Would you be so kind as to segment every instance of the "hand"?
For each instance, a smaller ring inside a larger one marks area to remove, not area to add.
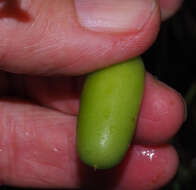
[[[184,120],[184,105],[182,97],[172,89],[153,78],[150,74],[146,75],[145,91],[140,113],[134,142],[121,164],[115,168],[107,171],[94,171],[81,163],[78,158],[75,147],[76,119],[79,107],[79,99],[83,81],[83,76],[78,76],[127,59],[143,53],[155,40],[160,25],[160,10],[157,3],[152,0],[127,0],[121,1],[107,0],[96,0],[92,1],[82,0],[71,1],[53,0],[42,0],[36,1],[24,0],[18,1],[0,0],[0,96],[0,183],[19,186],[54,188],[60,187],[67,188],[80,188],[84,186],[95,188],[121,189],[148,190],[158,188],[166,183],[172,178],[176,171],[178,163],[178,158],[174,149],[167,143],[176,133]],[[180,1],[174,0],[160,0],[162,19],[166,19],[179,7]]]

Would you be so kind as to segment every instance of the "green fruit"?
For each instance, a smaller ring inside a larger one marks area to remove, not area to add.
[[[144,85],[145,69],[142,61],[139,57],[129,61],[123,62],[95,72],[88,75],[86,79],[81,97],[80,109],[78,118],[77,137],[77,149],[81,160],[88,165],[98,169],[105,169],[113,167],[120,162],[129,147],[133,135],[142,98]]]

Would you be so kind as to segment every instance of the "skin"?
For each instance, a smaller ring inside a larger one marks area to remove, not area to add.
[[[138,121],[138,125],[133,143],[121,165],[109,172],[95,172],[81,164],[76,154],[75,137],[76,122],[79,106],[79,99],[83,81],[83,77],[73,77],[72,75],[80,74],[123,61],[143,53],[154,42],[159,27],[160,13],[164,9],[157,9],[139,33],[128,32],[118,35],[92,32],[77,26],[77,19],[74,15],[73,1],[49,0],[32,1],[21,0],[18,7],[22,6],[22,10],[13,15],[2,14],[8,9],[2,5],[5,1],[0,0],[0,64],[1,71],[0,90],[1,97],[0,102],[0,169],[0,183],[19,186],[54,188],[58,187],[65,188],[80,188],[84,186],[94,188],[102,186],[111,189],[127,189],[144,190],[157,189],[168,182],[175,174],[178,162],[178,158],[176,152],[167,142],[178,130],[184,119],[184,104],[180,95],[174,90],[159,82],[147,73],[145,81],[144,95]],[[58,18],[73,18],[67,22]],[[2,98],[8,95],[12,92],[12,97]],[[85,38],[85,43],[81,37],[81,33]],[[51,17],[51,12],[57,9]],[[62,76],[53,76],[58,73]],[[51,75],[46,78],[42,75]],[[170,0],[167,4],[173,4]],[[7,0],[6,2],[17,2]],[[150,155],[154,155],[152,160]]]
[[[77,147],[80,158],[87,164],[97,169],[108,169],[113,167],[121,161],[128,149],[132,139],[142,98],[144,85],[144,75],[145,71],[141,58],[136,58],[129,61],[118,64],[89,74],[86,79],[81,97],[80,106],[80,110],[78,118],[77,137]]]
[[[180,7],[183,1],[184,0],[172,0],[174,1],[166,0],[158,0],[161,8],[161,14],[162,20],[166,20],[170,17],[174,15],[175,13]]]

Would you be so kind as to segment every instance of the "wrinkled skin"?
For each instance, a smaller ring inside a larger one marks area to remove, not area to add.
[[[167,142],[175,135],[185,118],[184,104],[181,96],[174,90],[157,80],[147,73],[145,83],[145,89],[134,142],[122,163],[114,169],[106,171],[93,171],[81,163],[78,158],[75,147],[75,141],[76,123],[79,106],[79,99],[84,77],[79,75],[87,73],[106,66],[142,54],[155,41],[161,20],[169,18],[180,6],[181,0],[159,0],[140,30],[127,27],[125,32],[119,31],[117,26],[114,32],[104,29],[104,31],[95,31],[87,29],[80,24],[76,15],[75,3],[71,0],[41,0],[37,1],[25,0],[18,1],[0,0],[0,121],[0,183],[18,186],[57,188],[55,187],[70,188],[80,188],[84,186],[94,189],[105,187],[111,190],[115,189],[124,190],[130,189],[139,190],[157,189],[167,183],[175,174],[178,164],[178,157],[175,150]],[[109,7],[114,5],[108,1]],[[148,11],[147,7],[144,11]]]

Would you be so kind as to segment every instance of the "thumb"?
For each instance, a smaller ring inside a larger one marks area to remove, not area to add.
[[[10,72],[31,74],[54,75],[52,74],[75,75],[83,74],[124,60],[138,55],[145,51],[153,42],[159,29],[160,15],[158,6],[155,0],[125,0],[121,1],[117,0],[74,0],[68,0],[64,1],[58,0],[51,0],[29,1],[21,0],[17,6],[20,10],[15,13],[23,12],[20,16],[4,14],[6,16],[0,18],[0,68]],[[14,8],[13,4],[17,1],[5,1],[0,10],[5,12]],[[25,15],[24,12],[29,15],[29,20],[22,18]],[[3,10],[3,6],[6,6],[6,10]]]

